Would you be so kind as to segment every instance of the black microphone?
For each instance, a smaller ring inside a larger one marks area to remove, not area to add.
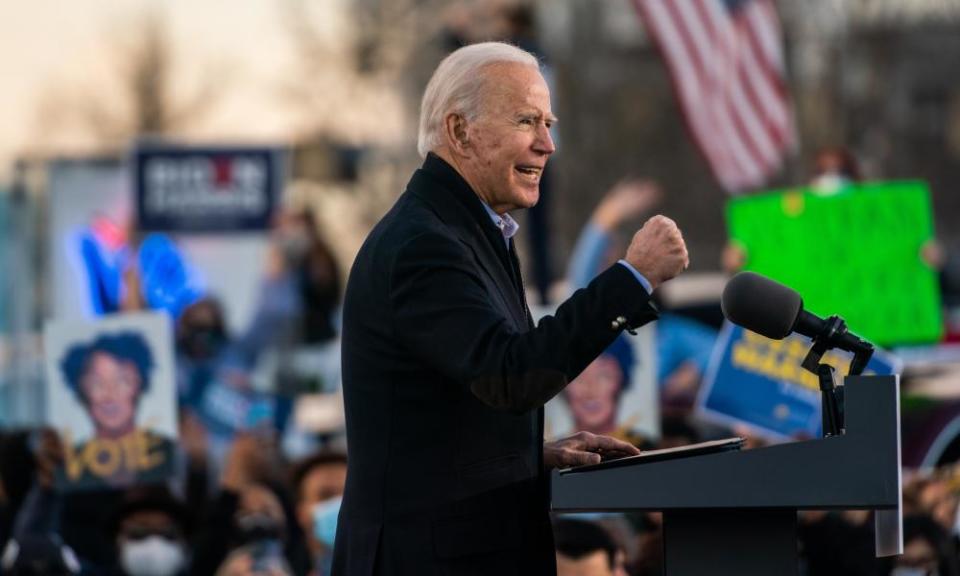
[[[831,322],[804,310],[802,298],[795,290],[761,275],[751,272],[739,272],[726,284],[722,297],[721,306],[724,316],[733,323],[769,338],[779,340],[794,332],[816,339],[825,340],[825,344],[854,353],[872,351],[873,346],[846,330],[843,322]]]

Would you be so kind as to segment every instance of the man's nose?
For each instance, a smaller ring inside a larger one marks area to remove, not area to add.
[[[534,147],[536,151],[549,155],[556,151],[556,147],[552,139],[549,128],[542,123],[538,129],[537,137],[534,143]]]

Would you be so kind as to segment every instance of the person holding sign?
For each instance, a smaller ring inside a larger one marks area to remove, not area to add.
[[[136,424],[137,408],[141,397],[150,387],[150,372],[153,366],[153,358],[150,349],[141,334],[131,331],[101,335],[89,344],[78,344],[68,349],[60,364],[64,380],[87,412],[93,424],[94,437],[74,446],[68,436],[64,443],[65,458],[64,471],[67,482],[91,487],[99,485],[125,485],[137,480],[160,480],[172,464],[174,442],[149,430],[138,428]]]

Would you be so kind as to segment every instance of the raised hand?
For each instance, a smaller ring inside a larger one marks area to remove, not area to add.
[[[674,221],[662,215],[658,215],[649,219],[633,237],[625,257],[626,261],[649,280],[653,288],[681,273],[689,264],[689,256],[681,232]]]

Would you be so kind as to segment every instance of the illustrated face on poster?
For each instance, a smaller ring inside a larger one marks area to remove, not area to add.
[[[656,384],[656,375],[653,324],[639,328],[636,336],[621,335],[545,406],[545,435],[549,438],[558,438],[580,431],[609,435],[634,443],[659,437],[659,394]]]
[[[174,379],[169,320],[165,314],[138,314],[109,317],[96,323],[48,323],[45,333],[45,348],[47,371],[47,405],[50,422],[60,431],[64,446],[64,466],[57,478],[66,489],[80,489],[160,481],[172,473],[174,439],[176,435]]]
[[[630,384],[630,378],[634,362],[632,347],[626,337],[620,336],[576,378],[563,390],[562,396],[572,416],[574,428],[598,434],[608,434],[615,431],[618,425],[617,416],[623,394]]]

